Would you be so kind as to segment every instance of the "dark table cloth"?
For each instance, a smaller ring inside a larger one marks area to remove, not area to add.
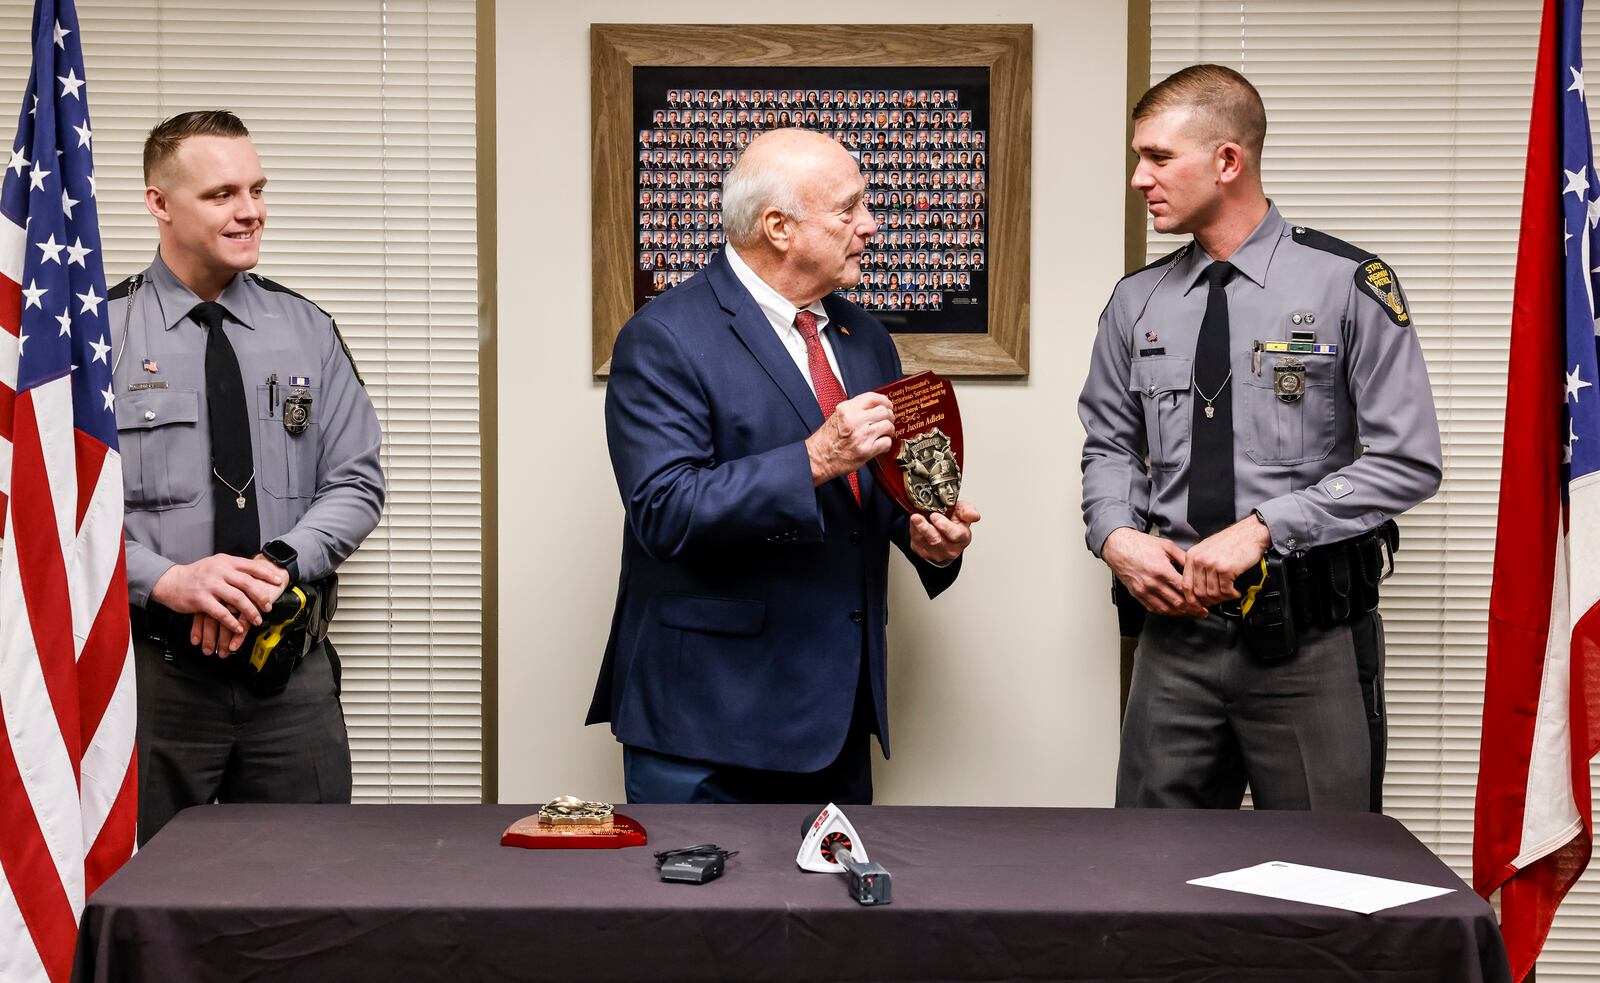
[[[793,806],[628,806],[620,810],[644,823],[651,844],[623,850],[534,851],[499,846],[499,835],[530,806],[208,806],[185,811],[89,900],[73,977],[85,981],[418,980],[927,980],[1346,981],[1508,981],[1507,958],[1490,908],[1395,820],[1364,814],[856,806],[846,811],[872,858],[893,873],[894,904],[868,909],[849,900],[841,875],[802,873],[794,863],[806,810]],[[1455,893],[1368,915],[1187,885],[1185,880],[1270,860],[1283,860],[1449,887]],[[705,885],[667,884],[657,880],[652,851],[709,842],[740,851],[722,879]]]

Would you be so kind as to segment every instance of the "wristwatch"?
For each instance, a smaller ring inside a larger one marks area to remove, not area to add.
[[[264,544],[261,548],[261,552],[268,560],[289,572],[291,583],[299,579],[298,562],[298,554],[294,548],[282,540],[274,540]]]

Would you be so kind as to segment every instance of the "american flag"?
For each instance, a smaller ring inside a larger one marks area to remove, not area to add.
[[[5,511],[0,556],[0,934],[0,980],[63,981],[70,975],[78,923],[86,898],[133,853],[136,808],[135,697],[123,539],[122,476],[113,403],[110,333],[96,212],[90,120],[78,20],[70,0],[37,0],[32,31],[33,65],[0,195],[0,508]]]
[[[1547,0],[1537,60],[1512,319],[1502,479],[1488,638],[1488,656],[1474,836],[1474,885],[1486,897],[1500,890],[1502,926],[1515,980],[1525,979],[1546,941],[1557,906],[1588,865],[1592,838],[1589,766],[1600,731],[1600,404],[1595,295],[1600,268],[1600,179],[1595,175],[1581,56],[1582,0]]]

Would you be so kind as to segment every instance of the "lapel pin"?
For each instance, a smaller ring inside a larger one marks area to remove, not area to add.
[[[145,358],[142,362],[142,367],[145,372],[150,373],[157,373],[159,370],[157,361],[152,358]]]

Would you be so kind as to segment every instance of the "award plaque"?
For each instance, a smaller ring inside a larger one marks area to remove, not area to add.
[[[611,849],[645,845],[647,841],[645,830],[637,821],[616,813],[611,804],[585,801],[573,796],[561,796],[545,805],[535,814],[519,820],[506,829],[501,839],[501,845],[535,849]]]
[[[963,439],[959,412],[950,382],[931,372],[922,372],[876,390],[890,398],[894,404],[896,430],[889,449],[868,463],[874,477],[895,502],[909,514],[948,513],[956,504],[962,483]]]

